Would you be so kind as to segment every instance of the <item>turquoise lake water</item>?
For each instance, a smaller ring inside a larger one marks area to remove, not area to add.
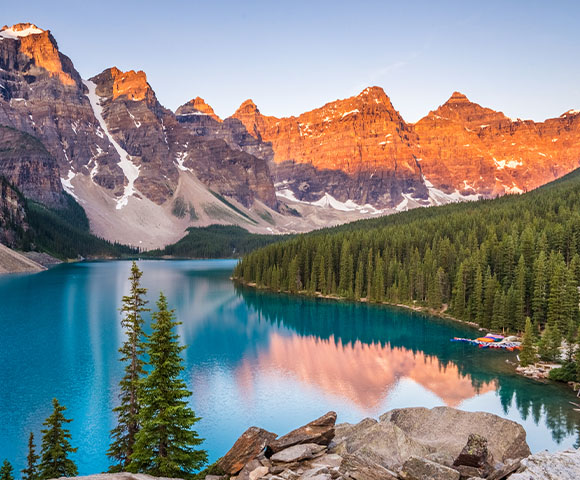
[[[355,422],[398,407],[443,405],[491,412],[524,424],[532,451],[564,449],[577,443],[580,418],[568,402],[577,400],[569,388],[553,384],[543,385],[515,375],[507,361],[514,359],[514,353],[480,350],[469,345],[448,341],[455,336],[478,336],[476,331],[464,326],[397,309],[277,295],[234,286],[229,279],[235,261],[218,260],[212,261],[139,261],[151,306],[162,289],[182,323],[178,330],[184,343],[185,378],[193,395],[191,405],[202,419],[196,426],[212,461],[222,455],[248,426],[257,425],[281,434],[330,410],[338,411],[339,421]],[[33,431],[39,443],[41,424],[50,413],[53,396],[67,407],[67,415],[75,420],[70,424],[80,475],[106,471],[109,432],[116,421],[110,410],[116,405],[118,381],[123,374],[117,351],[123,339],[118,311],[121,297],[128,292],[129,262],[89,262],[59,266],[40,274],[0,276],[0,461],[7,457],[19,471],[24,465],[28,432]]]

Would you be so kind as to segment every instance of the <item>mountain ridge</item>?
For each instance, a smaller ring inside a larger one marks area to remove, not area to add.
[[[571,171],[580,164],[580,112],[573,109],[545,122],[515,120],[470,101],[464,94],[455,91],[447,101],[414,124],[405,121],[381,86],[368,87],[353,97],[334,101],[294,117],[265,116],[251,99],[244,101],[232,116],[222,120],[199,95],[173,111],[160,104],[145,72],[111,67],[87,80],[82,80],[72,61],[60,52],[51,32],[26,23],[0,29],[0,124],[37,138],[53,160],[33,164],[37,174],[13,161],[4,161],[1,172],[31,199],[50,202],[37,172],[50,172],[49,163],[54,162],[49,183],[55,200],[67,192],[83,205],[95,233],[111,241],[158,249],[181,238],[188,227],[203,227],[214,223],[239,225],[255,233],[294,233],[418,207],[524,192]]]

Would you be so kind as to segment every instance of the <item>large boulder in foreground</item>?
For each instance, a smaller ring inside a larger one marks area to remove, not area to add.
[[[524,458],[531,454],[529,447],[526,442],[526,434],[524,428],[517,423],[486,412],[468,412],[446,407],[437,407],[430,409],[420,407],[416,408],[395,409],[380,416],[380,423],[387,422],[395,425],[403,431],[407,437],[418,442],[433,451],[446,452],[457,458],[466,444],[470,434],[476,434],[487,439],[487,449],[495,462],[505,463],[509,460]]]
[[[234,475],[241,471],[246,464],[262,452],[268,443],[276,438],[276,434],[257,427],[249,427],[238,439],[233,446],[217,463],[218,470],[222,471],[226,474],[230,475]]]
[[[410,408],[393,410],[382,415],[379,421],[372,419],[366,419],[355,425],[341,424],[336,426],[336,436],[329,448],[333,453],[354,455],[393,471],[399,470],[407,459],[413,456],[427,458],[434,454],[454,459],[460,458],[460,464],[465,463],[469,454],[464,448],[468,442],[470,434],[474,445],[474,439],[487,440],[487,445],[478,452],[472,452],[475,456],[479,455],[480,460],[486,459],[479,468],[484,468],[484,464],[499,468],[513,460],[519,460],[530,454],[524,429],[516,423],[491,414],[479,412],[466,412],[447,407],[437,407],[432,409],[420,408]],[[474,457],[472,462],[480,464]]]
[[[519,471],[508,478],[511,480],[577,480],[580,478],[580,450],[569,449],[564,451],[552,453],[545,451],[534,454],[521,461],[521,467]]]
[[[336,413],[331,411],[319,418],[297,429],[296,429],[281,437],[268,443],[266,451],[266,455],[269,457],[280,451],[296,445],[309,443],[327,446],[335,436],[335,425],[337,416]]]

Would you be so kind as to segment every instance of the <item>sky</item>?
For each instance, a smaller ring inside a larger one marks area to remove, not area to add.
[[[334,100],[354,96],[368,86],[381,86],[407,122],[414,122],[442,104],[457,90],[475,102],[502,112],[511,117],[540,121],[580,107],[580,2],[554,0],[420,1],[232,0],[93,0],[33,0],[0,2],[0,25],[29,21],[52,32],[62,52],[71,58],[83,78],[88,78],[113,65],[124,70],[143,70],[162,105],[173,109],[199,95],[223,118],[232,114],[245,99],[252,98],[263,114],[281,117],[300,114]]]

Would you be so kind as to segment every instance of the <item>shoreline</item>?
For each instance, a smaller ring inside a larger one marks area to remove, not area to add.
[[[369,302],[365,297],[359,300],[349,299],[335,295],[324,295],[318,292],[310,294],[303,290],[297,293],[293,293],[286,291],[275,291],[271,288],[258,286],[255,282],[244,282],[239,279],[231,276],[230,280],[237,284],[258,290],[267,291],[274,293],[280,293],[288,295],[309,298],[315,298],[331,300],[342,302],[351,302],[357,304],[359,303],[364,304],[406,309],[414,312],[426,314],[440,319],[452,321],[476,329],[481,332],[492,333],[492,331],[481,326],[474,322],[459,319],[446,313],[447,308],[440,310],[441,311],[425,306],[411,305],[399,303],[381,302]]]
[[[358,300],[351,300],[335,295],[323,295],[317,292],[313,295],[302,291],[295,293],[284,291],[275,292],[272,288],[259,286],[254,282],[244,282],[239,279],[234,277],[229,277],[234,283],[240,285],[258,290],[267,291],[300,297],[325,299],[329,300],[387,306],[393,308],[400,308],[423,314],[429,315],[438,319],[447,320],[471,327],[481,332],[494,333],[493,331],[480,326],[474,322],[462,320],[445,313],[447,307],[440,311],[427,307],[403,304],[398,304],[387,302],[368,302],[366,298]],[[519,362],[519,356],[516,356],[517,362],[510,362],[516,375],[529,379],[537,383],[546,384],[552,383],[556,384],[565,383],[552,380],[545,376],[525,375],[526,368],[522,367]],[[574,387],[568,384],[569,387],[575,392]]]

